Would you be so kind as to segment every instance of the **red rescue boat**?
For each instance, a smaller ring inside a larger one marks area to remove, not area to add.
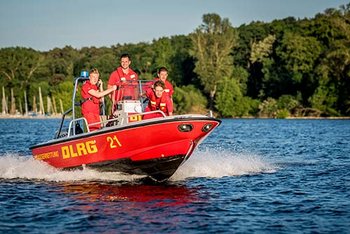
[[[222,122],[218,119],[205,115],[190,114],[184,115],[166,116],[161,111],[162,117],[142,120],[142,116],[152,113],[150,112],[142,112],[142,104],[144,100],[122,100],[117,103],[118,108],[114,113],[113,118],[101,122],[103,127],[99,130],[91,132],[85,118],[75,118],[76,106],[75,101],[79,82],[87,80],[87,77],[77,77],[75,81],[72,103],[72,108],[63,114],[62,121],[54,139],[30,147],[35,159],[44,161],[54,167],[64,169],[89,168],[104,172],[122,172],[132,174],[145,175],[159,182],[165,181],[171,177],[179,167],[183,163],[188,159],[199,144]],[[72,111],[72,117],[71,121],[65,121],[65,116]],[[69,126],[64,130],[63,126],[66,122]],[[142,84],[136,85],[142,90]]]

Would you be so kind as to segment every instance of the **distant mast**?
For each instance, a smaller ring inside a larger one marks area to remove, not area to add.
[[[2,87],[2,114],[4,115],[8,114],[8,109],[7,102],[6,98],[5,91],[4,87]]]
[[[11,106],[10,113],[11,115],[15,115],[16,113],[16,107],[15,100],[13,92],[13,90],[11,87]]]
[[[19,112],[22,116],[23,113],[22,102],[20,98],[18,102],[19,104]]]
[[[59,98],[60,103],[61,113],[62,115],[64,113],[63,104],[62,100],[60,99]]]
[[[25,111],[24,115],[27,116],[28,116],[28,105],[26,91],[24,91],[24,97],[25,107]]]
[[[34,114],[36,115],[37,113],[36,97],[34,94],[33,99],[33,108],[32,106],[33,110],[32,108]]]
[[[41,87],[39,87],[39,111],[40,115],[44,115],[45,113],[43,102],[41,90]]]
[[[53,109],[54,115],[57,115],[57,108],[55,98],[53,95]]]
[[[51,99],[48,95],[47,98],[47,114],[50,115],[52,114],[52,106]]]

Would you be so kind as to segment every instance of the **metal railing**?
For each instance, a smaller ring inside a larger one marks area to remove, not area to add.
[[[81,105],[82,103],[81,101],[77,103],[76,101],[77,93],[79,82],[81,82],[89,80],[89,77],[82,77],[84,76],[75,78],[74,83],[74,89],[72,97],[72,107],[68,110],[62,114],[62,117],[59,129],[58,130],[55,135],[55,139],[63,137],[68,137],[73,136],[77,134],[76,129],[76,125],[80,125],[81,120],[84,124],[83,128],[84,128],[83,132],[90,132],[90,127],[87,121],[84,117],[76,118],[75,107]],[[146,112],[139,112],[134,114],[128,115],[127,112],[124,116],[120,115],[114,118],[109,119],[95,123],[91,124],[92,125],[100,124],[103,128],[117,125],[121,126],[129,123],[129,118],[136,116],[143,116],[157,113],[161,115],[158,117],[166,117],[165,113],[159,110],[154,111]],[[67,115],[72,112],[72,119],[69,123],[67,131],[63,133],[63,124]],[[138,86],[137,84],[140,94],[144,93],[143,92],[143,86],[151,81],[138,80]],[[138,95],[140,99],[142,105],[144,101],[144,96]],[[79,131],[78,134],[82,132]]]

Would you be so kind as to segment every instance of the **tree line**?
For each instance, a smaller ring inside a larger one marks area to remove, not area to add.
[[[70,107],[73,78],[79,76],[81,70],[87,70],[93,67],[98,68],[105,85],[110,74],[119,64],[119,56],[123,53],[129,53],[132,57],[132,68],[137,71],[141,79],[149,80],[156,76],[157,68],[164,66],[169,70],[169,80],[175,87],[174,99],[175,113],[206,113],[210,108],[220,117],[265,117],[284,118],[292,116],[350,116],[350,4],[328,9],[312,18],[297,19],[290,17],[269,22],[253,22],[234,28],[227,18],[221,18],[216,12],[203,15],[202,24],[188,35],[178,35],[156,39],[149,43],[142,42],[133,44],[118,44],[108,47],[85,47],[78,49],[68,46],[43,52],[23,47],[0,48],[0,84],[8,94],[12,88],[18,104],[22,102],[24,91],[29,97],[38,95],[39,86],[44,96],[49,96],[57,100],[61,99],[65,110]],[[33,99],[28,98],[29,108],[34,107]]]

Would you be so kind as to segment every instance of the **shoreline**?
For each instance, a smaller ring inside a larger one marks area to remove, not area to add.
[[[41,115],[33,116],[17,115],[0,115],[0,119],[61,119],[62,117],[62,115],[57,115],[47,116]]]
[[[330,120],[334,119],[336,120],[340,120],[345,119],[343,120],[348,120],[350,119],[350,115],[349,117],[288,117],[284,119],[321,119]]]
[[[334,120],[350,120],[350,116],[348,117],[291,117],[281,118],[263,117],[243,117],[231,118],[233,119],[277,119],[275,120],[282,119],[297,119],[304,120],[302,119],[309,120]],[[229,119],[231,119],[230,118],[226,118]]]
[[[244,116],[246,117],[242,117],[222,118],[218,118],[221,119],[292,119],[311,120],[350,120],[350,116],[340,117],[296,117],[276,118],[260,117]],[[14,115],[8,115],[10,114],[4,115],[0,114],[0,119],[61,119],[62,117],[62,115],[54,115],[48,116],[40,115],[34,116]]]

